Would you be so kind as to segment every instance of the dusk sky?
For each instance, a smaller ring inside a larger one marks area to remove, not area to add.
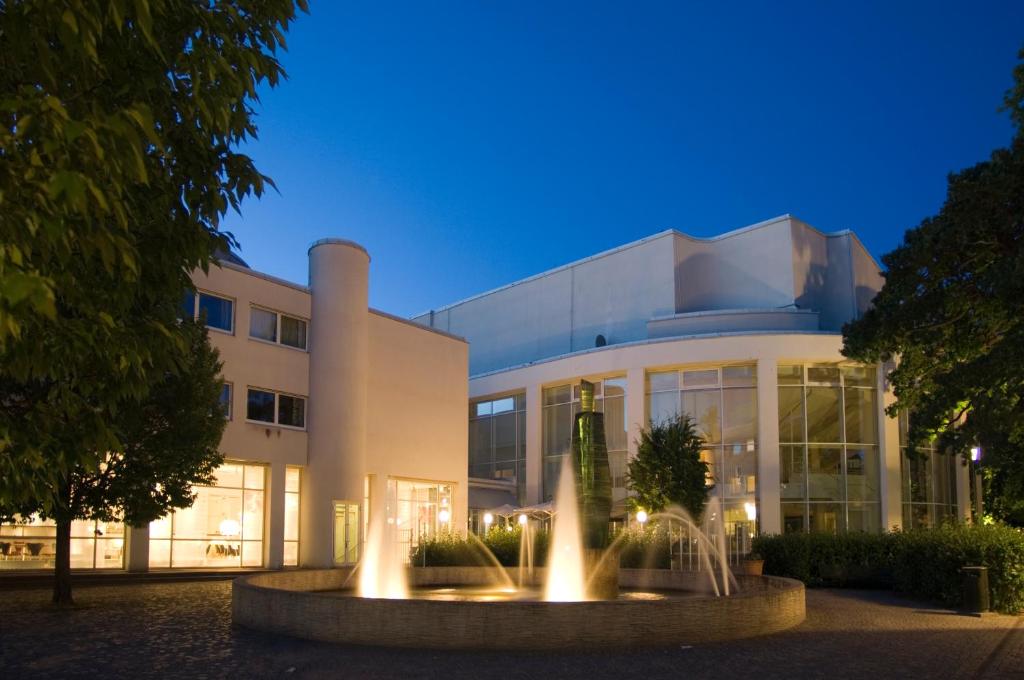
[[[289,32],[289,50],[282,58],[291,79],[265,94],[257,112],[261,138],[246,149],[281,190],[248,202],[224,224],[241,241],[241,254],[255,269],[305,284],[309,243],[326,236],[349,238],[371,252],[370,305],[407,317],[669,228],[705,238],[789,212],[826,232],[852,228],[877,258],[897,245],[904,231],[938,210],[945,195],[946,174],[983,160],[1013,134],[1007,115],[998,111],[1024,38],[1024,1],[1003,2],[711,3],[586,2],[344,3],[317,1]]]

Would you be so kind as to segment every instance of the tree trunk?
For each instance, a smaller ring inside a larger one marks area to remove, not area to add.
[[[74,604],[72,596],[70,562],[71,519],[67,515],[57,518],[56,538],[55,575],[53,597],[53,603],[62,606],[69,606]]]

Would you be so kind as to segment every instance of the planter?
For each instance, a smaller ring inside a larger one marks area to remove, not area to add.
[[[743,560],[740,565],[740,573],[744,575],[753,576],[762,576],[764,564],[764,559],[748,559]]]

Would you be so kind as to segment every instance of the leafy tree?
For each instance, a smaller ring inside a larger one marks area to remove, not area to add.
[[[844,355],[863,361],[891,361],[888,379],[898,400],[888,409],[891,416],[903,408],[912,414],[909,439],[913,446],[936,436],[940,448],[962,454],[975,445],[981,444],[992,492],[1011,495],[997,501],[996,508],[1022,507],[1024,487],[1024,343],[1024,62],[1015,68],[1015,84],[1004,100],[1018,131],[1008,147],[995,150],[988,160],[949,176],[947,198],[939,213],[906,232],[902,245],[883,257],[885,283],[866,315],[844,327]]]
[[[685,414],[662,423],[651,422],[641,434],[637,454],[628,464],[627,482],[634,495],[630,499],[632,506],[652,512],[658,512],[673,504],[678,504],[688,511],[695,521],[699,521],[707,499],[706,479],[709,465],[699,458],[705,441],[697,431],[691,418]]]
[[[221,366],[217,351],[209,342],[206,329],[199,322],[185,321],[180,325],[189,342],[185,361],[153,387],[144,401],[119,410],[114,426],[122,446],[103,455],[98,466],[77,465],[49,491],[50,496],[11,507],[0,507],[0,515],[27,517],[35,513],[57,523],[54,602],[71,602],[70,555],[70,534],[72,520],[122,521],[128,526],[143,526],[163,516],[171,509],[189,506],[194,501],[193,486],[213,484],[215,470],[224,460],[217,448],[226,422],[219,400],[223,383],[219,376]]]
[[[82,471],[98,470],[108,451],[123,450],[115,425],[120,412],[145,398],[150,388],[185,362],[190,340],[175,322],[177,304],[193,270],[207,268],[215,252],[231,245],[231,236],[217,230],[222,215],[251,194],[259,195],[269,181],[236,146],[256,135],[252,107],[260,84],[275,85],[285,73],[275,56],[288,26],[306,0],[66,0],[62,2],[11,0],[0,4],[0,506],[29,506],[42,499],[47,516],[70,512],[54,489]]]

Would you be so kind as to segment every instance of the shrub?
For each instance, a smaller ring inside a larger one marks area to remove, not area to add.
[[[411,550],[410,561],[413,566],[494,566],[480,545],[481,541],[503,567],[518,567],[522,532],[518,525],[511,530],[499,527],[492,527],[482,539],[465,537],[454,533],[443,532],[421,542]],[[534,531],[533,536],[533,546],[534,564],[542,567],[546,562],[548,535],[547,531]]]
[[[668,534],[664,529],[652,526],[641,529],[631,529],[619,534],[617,538],[620,554],[620,567],[625,568],[655,568],[666,569],[670,567],[670,542]]]
[[[962,580],[961,567],[970,565],[987,566],[992,609],[1013,614],[1024,609],[1024,532],[1005,526],[970,526],[950,524],[939,528],[880,534],[851,533],[838,535],[822,534],[793,534],[757,537],[752,548],[765,558],[764,573],[799,579],[810,586],[845,586],[890,587],[898,591],[942,602],[953,607],[962,604]]]

